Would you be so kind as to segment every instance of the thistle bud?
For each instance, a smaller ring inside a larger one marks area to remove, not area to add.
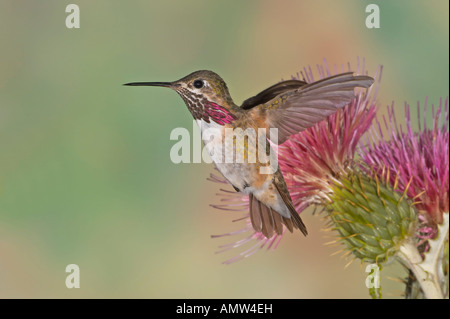
[[[334,225],[334,229],[338,231],[341,240],[358,259],[372,263],[383,263],[396,253],[404,240],[414,235],[416,220],[416,212],[406,196],[396,192],[390,187],[382,183],[377,179],[368,178],[358,172],[340,179],[339,184],[333,185],[334,191],[330,197],[330,201],[326,208]]]

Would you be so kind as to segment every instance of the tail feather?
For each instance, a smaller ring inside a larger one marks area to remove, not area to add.
[[[274,232],[273,218],[272,215],[270,208],[260,202],[259,203],[259,204],[261,208],[262,223],[263,229],[263,233],[267,238],[271,238],[273,236]]]
[[[288,229],[292,234],[294,228],[293,225],[292,220],[290,218],[282,217],[283,223]]]
[[[252,226],[256,232],[261,232],[262,230],[262,223],[260,214],[259,210],[259,206],[257,202],[252,193],[249,196],[249,205],[250,217],[252,225]]]
[[[298,214],[295,210],[291,211],[291,218],[285,217],[258,200],[253,194],[249,194],[249,202],[250,218],[252,226],[256,232],[260,232],[267,238],[271,238],[274,234],[281,235],[283,232],[283,224],[291,233],[295,229],[299,229],[305,235],[307,234],[306,227]]]
[[[283,229],[282,224],[284,223],[281,215],[274,211],[269,207],[262,203],[251,194],[249,196],[249,201],[250,215],[251,223],[255,231],[261,233],[267,238],[271,238],[275,234],[280,235],[283,233]]]
[[[283,233],[282,220],[282,216],[276,212],[275,212],[270,208],[271,213],[272,213],[274,225],[275,231],[277,234],[281,234]]]

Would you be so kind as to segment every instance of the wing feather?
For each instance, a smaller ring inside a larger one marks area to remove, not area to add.
[[[244,102],[243,108],[247,109],[251,108],[250,112],[256,112],[255,118],[265,118],[264,124],[266,129],[274,128],[278,128],[278,144],[281,144],[289,138],[289,136],[302,131],[323,120],[335,112],[349,103],[355,97],[354,90],[357,87],[361,87],[366,88],[373,84],[373,78],[367,76],[353,75],[353,72],[348,72],[326,78],[309,84],[302,83],[292,83],[284,85],[282,81],[278,87],[274,86],[249,99],[249,102]],[[257,107],[255,103],[261,103]],[[270,96],[271,100],[267,100]]]

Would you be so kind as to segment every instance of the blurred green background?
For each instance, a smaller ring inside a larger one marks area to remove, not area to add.
[[[82,298],[115,297],[160,298],[368,298],[364,268],[357,262],[344,269],[346,262],[337,255],[329,256],[338,249],[323,245],[328,241],[321,218],[306,211],[303,215],[310,234],[306,239],[297,233],[285,235],[276,251],[262,252],[230,266],[220,263],[238,253],[214,254],[218,245],[229,243],[232,238],[211,239],[210,235],[240,229],[240,225],[230,221],[239,216],[209,208],[220,186],[205,180],[213,168],[207,164],[172,164],[168,154],[174,142],[168,138],[175,127],[192,128],[192,118],[178,95],[166,89],[121,87],[122,83],[134,81],[172,81],[198,69],[213,69],[228,82],[231,93],[237,103],[283,78],[288,78],[307,65],[315,66],[326,58],[329,64],[356,64],[356,57],[365,57],[367,69],[373,74],[378,64],[385,65],[379,97],[380,114],[385,113],[385,106],[394,100],[401,115],[404,101],[415,104],[429,96],[431,104],[448,95],[449,77],[449,3],[444,0],[423,1],[332,1],[255,0],[245,1],[112,1],[0,0],[0,298]],[[393,265],[382,270],[383,297],[398,297],[403,286],[388,278],[404,274],[398,266]],[[377,2],[381,11],[381,29],[367,29],[365,6]],[[65,7],[70,3],[78,4],[81,11],[81,29],[67,29]],[[73,262],[81,268],[81,289],[67,289],[65,267]]]

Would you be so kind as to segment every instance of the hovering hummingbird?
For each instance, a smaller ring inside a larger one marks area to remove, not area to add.
[[[281,144],[292,135],[302,131],[323,120],[350,102],[354,97],[354,87],[366,88],[372,85],[373,78],[366,76],[356,76],[349,72],[325,78],[309,84],[303,81],[295,80],[282,81],[245,100],[241,106],[236,105],[231,98],[226,84],[220,76],[211,71],[202,70],[194,72],[179,80],[172,82],[137,82],[124,84],[131,86],[155,86],[171,88],[180,95],[202,131],[211,128],[217,129],[221,136],[213,141],[203,139],[208,152],[212,155],[225,148],[222,158],[211,156],[217,168],[234,188],[238,192],[249,194],[249,207],[251,223],[256,232],[260,232],[269,239],[274,234],[282,234],[284,224],[291,233],[295,227],[307,236],[306,228],[294,206],[284,179],[277,163],[274,172],[261,174],[261,167],[267,166],[267,159],[258,157],[255,163],[237,161],[229,163],[223,160],[227,152],[235,152],[239,145],[234,144],[231,148],[225,145],[225,129],[232,129],[242,135],[249,128],[256,130],[277,128],[278,140],[270,141]],[[262,137],[249,134],[244,145],[247,159],[253,153],[258,151],[257,140]],[[268,157],[271,150],[270,143],[265,143],[265,153]],[[265,142],[272,136],[262,135]]]

